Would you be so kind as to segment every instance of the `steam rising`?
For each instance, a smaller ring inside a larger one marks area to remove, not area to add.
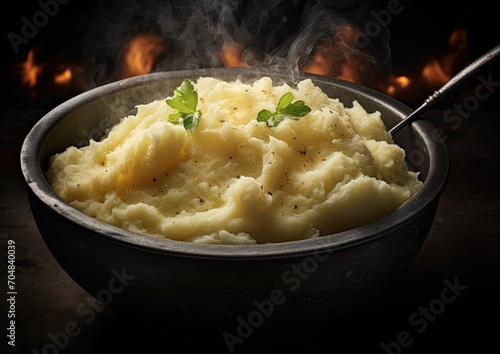
[[[346,77],[346,65],[350,65],[357,72],[353,74],[363,84],[370,84],[387,63],[390,57],[387,43],[388,31],[385,27],[379,27],[380,33],[365,40],[362,47],[359,41],[365,24],[372,19],[366,2],[355,0],[336,1],[282,0],[261,1],[255,0],[184,0],[158,1],[154,0],[140,1],[127,0],[101,4],[94,28],[104,38],[95,59],[97,67],[94,79],[96,85],[112,80],[120,69],[116,61],[124,42],[138,33],[147,33],[161,37],[164,42],[164,52],[157,57],[152,71],[162,71],[229,66],[270,67],[288,71],[292,81],[302,71],[324,70],[323,75]]]

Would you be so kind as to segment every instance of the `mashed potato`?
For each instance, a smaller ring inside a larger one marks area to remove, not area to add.
[[[208,77],[202,77],[192,84],[198,93],[198,107],[203,114],[194,133],[168,122],[169,115],[177,112],[162,100],[138,106],[137,114],[123,118],[101,141],[90,141],[89,145],[81,148],[72,147],[51,157],[46,177],[57,194],[75,208],[99,220],[133,231],[181,241],[211,244],[236,244],[273,243],[305,239],[338,232],[362,225],[388,214],[412,196],[422,186],[417,173],[407,170],[404,150],[394,144],[378,112],[368,113],[356,100],[347,108],[338,99],[330,98],[309,79],[301,81],[295,88],[286,84],[274,86],[271,78],[265,77],[249,84],[238,81],[228,82]],[[272,128],[255,119],[262,109],[275,110],[279,99],[287,92],[293,93],[294,100],[303,100],[312,111],[299,119],[286,119]]]

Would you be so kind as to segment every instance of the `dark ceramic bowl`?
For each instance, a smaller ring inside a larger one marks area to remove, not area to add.
[[[157,73],[127,79],[90,90],[58,106],[41,119],[27,135],[21,150],[21,165],[33,214],[41,235],[58,263],[81,287],[111,308],[126,314],[165,319],[165,321],[199,325],[234,333],[243,326],[276,328],[328,321],[351,310],[388,288],[411,263],[421,248],[433,223],[440,196],[446,184],[449,172],[449,154],[444,142],[436,138],[435,130],[429,122],[422,120],[406,127],[395,136],[395,141],[405,149],[410,167],[419,172],[424,185],[413,197],[389,215],[367,225],[336,234],[308,240],[270,244],[235,246],[191,244],[138,234],[100,222],[76,210],[59,198],[49,186],[43,174],[49,156],[70,146],[86,144],[90,138],[99,139],[104,131],[133,110],[135,105],[171,95],[185,77],[194,80],[201,76],[212,76],[227,80],[253,80],[267,74],[277,82],[288,81],[286,72],[270,69],[219,68]],[[406,106],[372,89],[330,78],[301,74],[300,79],[309,77],[331,97],[337,97],[348,106],[356,99],[369,111],[380,110],[388,129],[412,111]]]

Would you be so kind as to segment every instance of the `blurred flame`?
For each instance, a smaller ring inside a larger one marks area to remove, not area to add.
[[[223,62],[226,67],[239,67],[243,66],[241,59],[241,55],[243,51],[243,46],[236,43],[224,43],[221,49],[221,58]]]
[[[159,56],[164,53],[167,47],[166,43],[163,37],[159,35],[143,34],[138,34],[130,39],[125,46],[121,64],[122,70],[120,78],[126,78],[150,73],[156,63]]]
[[[422,63],[418,70],[409,70],[400,76],[387,75],[383,77],[378,77],[375,83],[368,81],[375,76],[374,69],[366,58],[370,53],[365,50],[353,50],[356,46],[357,28],[347,24],[339,27],[331,37],[317,43],[301,70],[309,73],[337,78],[372,87],[404,102],[416,102],[426,98],[433,91],[438,89],[451,79],[457,72],[468,64],[467,54],[468,36],[465,29],[459,28],[453,31],[449,37],[444,54],[435,55],[426,62]],[[15,65],[23,94],[33,97],[39,97],[43,95],[64,95],[76,91],[81,91],[88,87],[89,75],[88,68],[68,61],[68,56],[59,54],[54,60],[40,60],[47,57],[42,48],[36,47],[28,51],[25,61]],[[151,73],[161,56],[167,54],[168,42],[161,34],[139,33],[124,43],[116,59],[118,72],[116,71],[113,79],[121,79]],[[230,41],[223,44],[220,50],[220,59],[225,67],[239,67],[247,65],[241,58],[245,48],[243,44]]]
[[[39,78],[41,74],[41,66],[38,66],[35,62],[35,49],[31,49],[27,55],[26,61],[20,64],[21,74],[21,83],[30,87],[35,87]]]
[[[19,77],[21,94],[35,98],[49,96],[66,95],[79,92],[88,84],[85,78],[85,69],[76,63],[65,62],[65,55],[61,54],[56,58],[51,60],[45,59],[46,55],[43,48],[39,47],[35,47],[30,49],[24,62],[14,65],[14,74]]]
[[[71,82],[73,76],[72,72],[70,68],[66,68],[64,71],[54,77],[54,82],[57,84],[66,84],[70,82]]]
[[[404,89],[410,85],[410,80],[408,77],[404,76],[400,76],[395,78],[394,78],[392,83],[387,87],[387,89],[386,93],[389,95],[393,96],[395,93]]]
[[[420,101],[424,99],[434,91],[439,89],[463,68],[467,65],[469,61],[467,57],[468,37],[467,31],[462,28],[456,28],[449,36],[445,53],[441,56],[436,56],[432,58],[427,62],[423,64],[421,71],[409,76],[392,77],[385,93],[389,95],[404,101]]]
[[[81,92],[88,86],[90,79],[88,69],[78,64],[69,62],[67,53],[64,51],[51,59],[43,59],[48,57],[45,48],[35,47],[30,49],[24,62],[15,65],[15,74],[19,76],[20,88],[23,94],[34,98],[66,95]],[[124,46],[118,59],[120,71],[117,79],[150,73],[159,57],[166,49],[166,42],[160,35],[139,34],[130,39]]]
[[[355,40],[359,32],[353,27],[349,25],[342,25],[336,32],[334,38],[328,39],[318,44],[315,48],[311,57],[304,67],[303,71],[314,74],[333,77],[361,84],[364,84],[366,75],[369,71],[369,65],[364,58],[364,54],[361,50],[353,52],[352,48],[356,48]]]
[[[435,87],[439,87],[445,83],[450,79],[452,75],[448,73],[437,58],[433,58],[423,69],[421,74],[424,81]]]
[[[447,83],[466,61],[465,54],[465,50],[468,44],[468,36],[466,30],[460,28],[452,32],[449,38],[447,48],[447,53],[441,59],[434,58],[422,69],[422,77],[430,84],[437,88]]]

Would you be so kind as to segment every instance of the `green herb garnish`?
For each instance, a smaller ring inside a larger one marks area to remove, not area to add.
[[[294,120],[298,120],[299,118],[304,116],[310,112],[311,108],[306,105],[303,100],[298,100],[292,103],[294,97],[292,93],[288,92],[283,95],[280,99],[277,106],[276,110],[274,113],[266,109],[260,111],[257,117],[257,121],[262,122],[266,122],[269,127],[274,127],[276,126],[287,117]]]
[[[181,86],[175,89],[173,98],[166,99],[166,103],[171,107],[179,111],[169,115],[169,122],[175,124],[183,124],[184,128],[189,131],[195,131],[202,116],[201,110],[197,110],[198,98],[198,94],[190,80],[186,79],[182,82]]]

